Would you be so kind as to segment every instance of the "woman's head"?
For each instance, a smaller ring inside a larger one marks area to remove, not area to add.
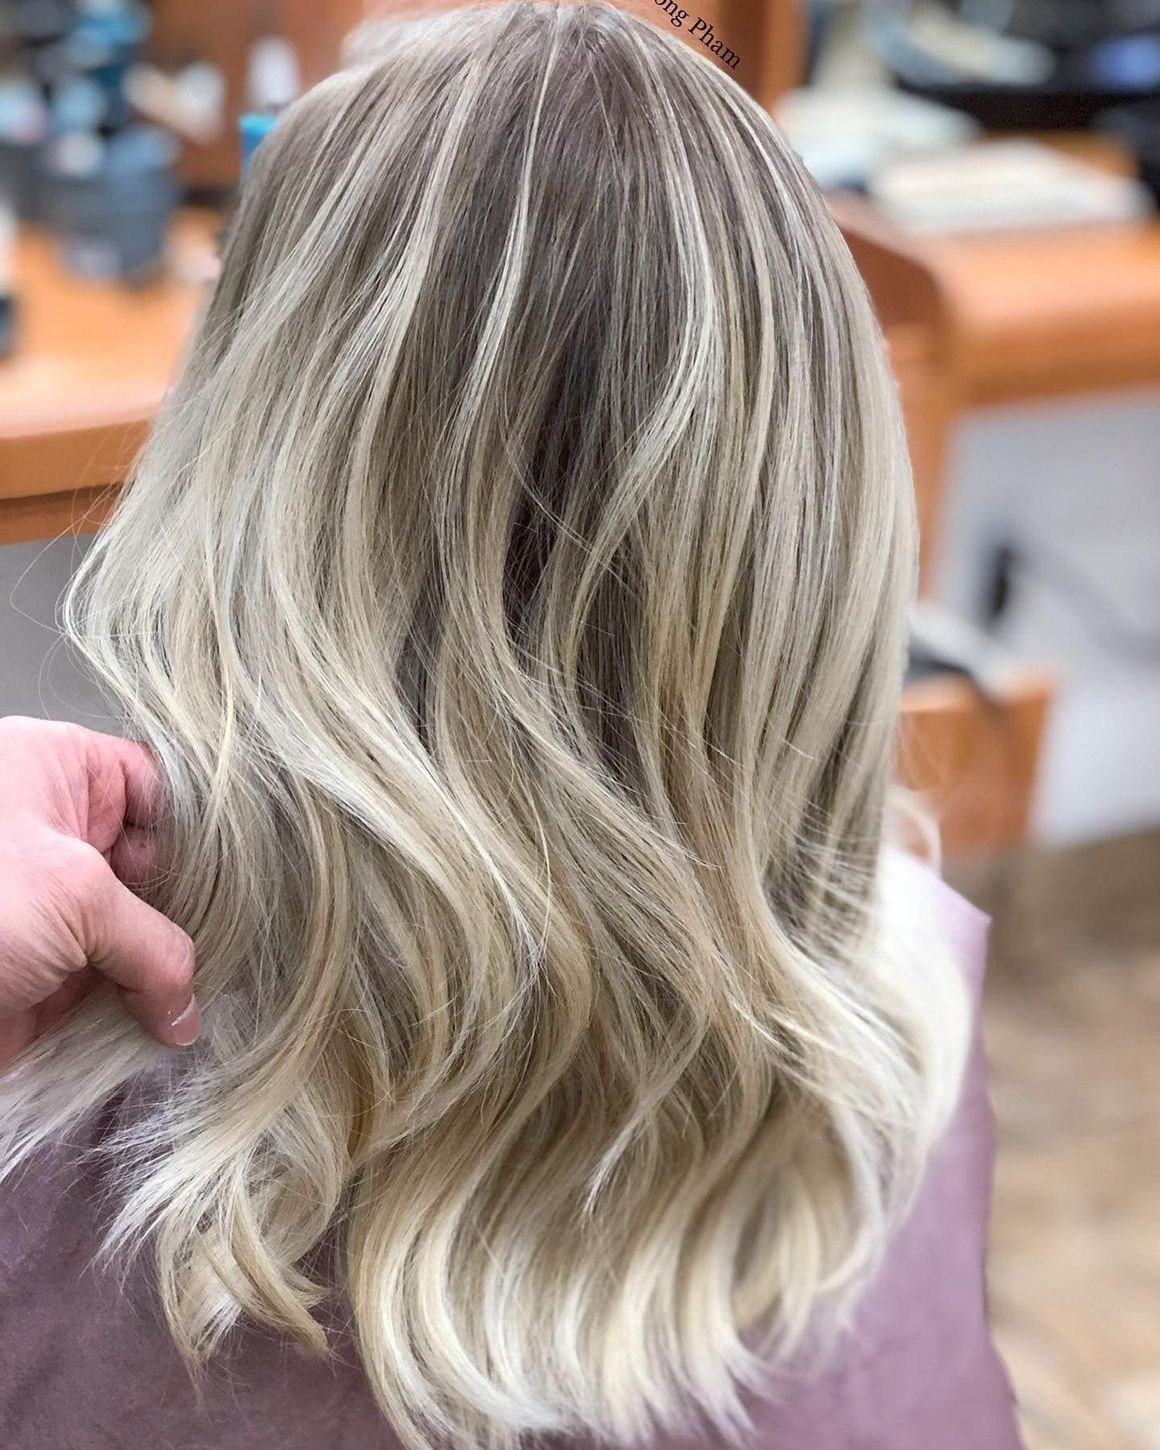
[[[814,188],[764,116],[732,82],[665,35],[611,8],[505,5],[384,29],[377,59],[329,81],[296,106],[258,154],[225,250],[224,268],[186,378],[147,459],[136,502],[164,521],[124,562],[220,629],[233,655],[214,667],[247,695],[268,656],[276,689],[291,665],[313,712],[333,695],[344,719],[366,701],[368,730],[397,722],[420,755],[508,757],[561,751],[601,774],[601,787],[695,832],[751,820],[751,868],[803,836],[874,854],[903,655],[903,608],[913,583],[915,544],[905,452],[878,334],[845,246]]]
[[[729,79],[668,35],[605,5],[553,8],[517,3],[387,26],[361,61],[296,104],[259,150],[229,233],[219,286],[124,503],[95,550],[73,605],[80,644],[158,756],[170,786],[172,863],[152,897],[194,935],[207,1024],[199,1059],[114,1146],[125,1199],[120,1238],[155,1234],[164,1300],[176,1338],[190,1352],[212,1344],[240,1309],[314,1344],[316,1288],[300,1264],[335,1225],[363,1357],[382,1404],[412,1446],[439,1432],[498,1447],[522,1431],[591,1429],[625,1439],[697,1402],[720,1425],[738,1418],[734,1381],[757,1375],[742,1330],[782,1348],[870,1262],[946,1108],[955,1054],[936,999],[906,968],[919,934],[879,868],[915,543],[904,446],[879,336],[857,274],[821,199],[766,117]],[[14,1146],[27,1148],[140,1069],[149,1050],[96,1003],[0,1085]]]

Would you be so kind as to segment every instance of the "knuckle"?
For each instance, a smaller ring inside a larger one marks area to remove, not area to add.
[[[60,836],[54,855],[55,873],[75,897],[91,902],[99,901],[107,892],[109,881],[109,867],[100,852],[85,842],[71,837]]]
[[[43,723],[30,717],[14,714],[0,717],[0,736],[7,737],[18,737],[28,733],[32,729]]]
[[[103,904],[107,868],[100,853],[83,842],[49,831],[35,833],[21,843],[21,850],[0,861],[11,900],[20,903],[20,913],[30,930],[54,942],[64,964],[78,970],[86,961],[85,943],[90,939]]]
[[[56,744],[72,738],[79,733],[79,727],[65,722],[45,720],[19,715],[0,716],[0,741],[7,747],[19,745],[32,746],[50,742]]]
[[[14,757],[27,752],[34,747],[37,734],[36,729],[38,722],[27,717],[14,715],[0,718],[0,755],[6,761],[11,763]]]
[[[0,803],[7,818],[22,799],[26,805],[34,801],[37,812],[43,814],[46,791],[51,796],[53,782],[59,778],[62,764],[83,757],[83,728],[67,722],[50,721],[15,715],[0,718],[0,763],[13,788]]]
[[[96,937],[107,907],[112,880],[110,870],[102,855],[87,843],[61,836],[47,864],[45,884],[58,908],[62,920],[81,941],[93,941]]]

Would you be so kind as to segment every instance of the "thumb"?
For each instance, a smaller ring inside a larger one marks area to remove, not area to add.
[[[192,989],[194,954],[192,941],[184,931],[125,887],[103,861],[104,874],[84,916],[84,938],[81,943],[90,965],[117,985],[126,1008],[153,1038],[165,1045],[186,1046],[194,1042],[200,1030],[200,1014]]]

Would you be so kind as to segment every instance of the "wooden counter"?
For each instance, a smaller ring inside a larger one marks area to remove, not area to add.
[[[81,280],[60,267],[49,238],[29,231],[19,241],[20,337],[12,358],[0,363],[0,543],[98,529],[176,369],[202,296],[217,220],[211,213],[183,214],[175,229],[173,259],[165,281],[138,291]],[[1049,683],[1034,675],[1017,681],[999,703],[988,707],[966,683],[952,679],[919,684],[907,692],[899,773],[929,798],[942,817],[946,847],[951,855],[1015,844],[1025,835]],[[930,328],[928,321],[943,316],[944,281],[890,247],[866,242],[857,250],[872,289],[894,299],[886,326],[910,426],[923,520],[932,530],[948,402],[945,384],[951,338],[946,323]],[[997,337],[1016,330],[1016,318],[1030,335],[1037,311],[1017,287],[1007,288],[998,257],[990,323]],[[1038,366],[1064,366],[1054,343],[1048,343]],[[1138,365],[1148,357],[1144,341],[1121,354]],[[1081,312],[1084,298],[1077,284],[1068,305]],[[986,269],[975,253],[960,265]],[[986,349],[979,344],[974,355],[985,372]],[[1100,295],[1107,301],[1117,284],[1109,279]],[[1088,367],[1094,369],[1099,353],[1088,345]]]
[[[1044,729],[1057,683],[1047,671],[1015,666],[987,698],[965,678],[947,675],[914,682],[905,690],[896,764],[898,778],[921,795],[939,822],[943,849],[948,858],[958,859],[1016,847],[1028,837]]]
[[[953,310],[954,346],[952,357],[963,403],[970,405],[1001,403],[1160,384],[1160,223],[1151,222],[1050,233],[955,240],[944,238],[924,244]]]
[[[922,537],[922,584],[927,590],[938,554],[948,449],[958,417],[973,408],[1160,385],[1160,221],[957,237],[909,234],[892,225],[862,197],[836,193],[829,201],[866,281],[889,344],[910,440]]]
[[[830,202],[857,256],[861,242],[909,262],[925,278],[926,320],[942,327],[946,369],[944,381],[957,409],[1160,384],[1160,218],[1127,223],[956,236],[909,233],[891,224],[863,198],[839,193]],[[900,295],[898,271],[867,278],[884,326],[914,317],[913,299]],[[1107,170],[1122,169],[1124,158],[1107,145],[1079,144],[1087,138],[1065,138],[1054,143]]]
[[[163,280],[137,289],[79,278],[60,263],[51,237],[34,229],[23,229],[17,242],[14,270],[18,302],[15,346],[9,358],[0,360],[0,543],[46,538],[65,532],[92,531],[102,522],[113,494],[100,498],[107,486],[121,483],[176,370],[202,297],[217,221],[213,212],[189,211],[176,219],[170,261]]]

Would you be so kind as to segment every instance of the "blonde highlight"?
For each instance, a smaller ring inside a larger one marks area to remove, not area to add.
[[[671,37],[609,6],[503,3],[368,30],[351,66],[297,103],[257,153],[194,348],[127,493],[69,597],[70,631],[157,757],[168,787],[168,869],[149,897],[194,936],[206,1027],[191,1064],[174,1070],[108,1002],[93,1000],[0,1080],[0,1146],[8,1170],[148,1069],[159,1072],[149,1110],[122,1125],[107,1149],[120,1203],[108,1250],[153,1243],[168,1325],[190,1362],[206,1359],[243,1315],[325,1353],[311,1256],[332,1236],[369,1384],[402,1442],[507,1449],[532,1434],[593,1432],[627,1444],[701,1413],[726,1437],[744,1430],[743,1387],[762,1387],[820,1325],[840,1323],[910,1201],[955,1097],[967,1013],[942,939],[891,865],[889,779],[916,549],[905,445],[881,339],[860,279],[822,200],[768,118],[732,81]]]

